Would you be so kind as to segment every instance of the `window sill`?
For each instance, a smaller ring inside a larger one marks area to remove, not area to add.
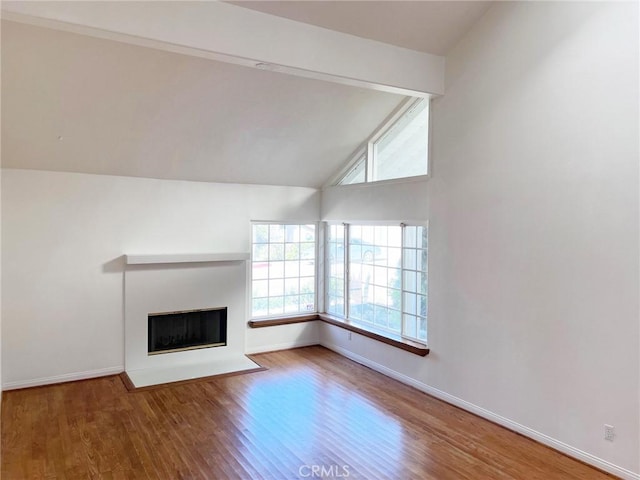
[[[429,354],[430,349],[423,345],[386,332],[381,332],[363,325],[357,325],[350,321],[324,314],[307,315],[275,318],[260,320],[252,320],[248,322],[249,328],[258,328],[283,325],[306,322],[319,320],[381,342],[394,347],[423,357]]]
[[[359,324],[355,324],[351,321],[332,316],[325,314],[318,314],[320,320],[330,324],[359,334],[386,344],[409,352],[420,356],[424,356],[428,355],[430,350],[426,346],[416,342],[402,338],[398,335],[394,335],[387,332],[382,332],[374,328]]]
[[[248,326],[251,328],[258,328],[291,324],[314,321],[319,319],[318,314],[314,313],[309,315],[299,315],[286,317],[282,317],[262,319],[256,319],[248,321]]]

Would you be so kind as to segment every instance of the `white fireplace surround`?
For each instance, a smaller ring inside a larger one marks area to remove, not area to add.
[[[136,388],[221,374],[256,369],[260,367],[245,356],[246,308],[246,261],[250,256],[246,253],[205,253],[193,254],[126,255],[124,292],[125,342],[125,371]],[[223,346],[165,353],[156,355],[148,355],[148,314],[153,313],[216,308],[227,307],[227,344]]]

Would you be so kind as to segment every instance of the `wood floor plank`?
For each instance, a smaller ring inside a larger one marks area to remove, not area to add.
[[[283,480],[301,478],[320,478],[454,480],[555,480],[605,480],[611,476],[492,423],[447,404],[318,346],[253,356],[266,370],[244,375],[210,378],[203,381],[130,392],[117,376],[3,393],[1,478],[12,479],[199,479],[208,480],[231,479]]]

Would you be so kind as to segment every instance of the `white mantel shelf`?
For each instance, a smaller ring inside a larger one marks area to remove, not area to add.
[[[235,252],[231,253],[201,253],[179,254],[147,254],[133,255],[125,254],[126,265],[160,264],[177,263],[195,263],[218,262],[245,261],[249,259],[249,253],[241,252]]]

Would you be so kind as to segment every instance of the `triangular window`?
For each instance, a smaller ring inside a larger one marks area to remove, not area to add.
[[[429,127],[429,100],[424,98],[411,99],[387,122],[378,129],[369,139],[366,146],[357,152],[352,158],[344,172],[335,184],[342,185],[375,182],[379,181],[428,175]]]

